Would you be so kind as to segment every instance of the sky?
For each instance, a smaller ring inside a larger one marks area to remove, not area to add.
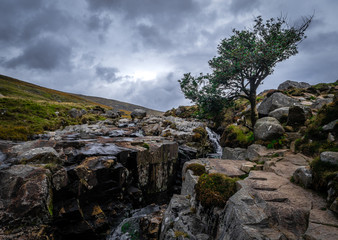
[[[275,88],[285,80],[302,81],[312,84],[323,82],[333,82],[338,79],[338,0],[332,0],[195,0],[0,0],[0,74],[5,75],[46,87],[62,91],[114,99],[164,111],[178,106],[191,104],[181,92],[178,81],[186,73],[190,72],[197,77],[201,73],[211,73],[207,62],[217,55],[217,46],[222,39],[230,37],[234,27],[239,30],[252,28],[256,17],[260,15],[265,19],[273,17],[286,16],[291,25],[299,23],[303,17],[314,15],[313,21],[306,32],[307,38],[299,46],[299,53],[276,66],[274,73],[266,78],[259,90]]]

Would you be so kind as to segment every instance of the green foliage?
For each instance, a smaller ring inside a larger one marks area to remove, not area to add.
[[[280,137],[282,138],[276,139],[275,139],[267,143],[267,148],[270,149],[279,149],[283,147],[287,142],[287,138],[286,140],[285,136]]]
[[[308,125],[304,134],[304,138],[297,140],[295,145],[297,150],[299,150],[305,154],[311,156],[316,156],[320,154],[320,152],[327,151],[338,151],[338,146],[336,142],[327,142],[328,132],[324,131],[321,127],[337,119],[338,105],[338,101],[335,101],[332,103],[324,106],[319,110],[317,115],[316,115],[308,121]],[[333,135],[336,139],[338,136],[338,124],[336,124],[332,132]]]
[[[254,136],[252,131],[251,131],[246,127],[238,125],[229,125],[224,131],[221,138],[221,142],[223,146],[234,147],[246,147],[250,145],[254,142]]]
[[[149,144],[145,143],[143,143],[142,147],[143,147],[149,150],[150,148]]]
[[[303,24],[298,27],[290,27],[285,18],[269,19],[264,23],[262,17],[258,16],[255,20],[255,24],[253,29],[239,30],[233,29],[233,35],[228,38],[223,39],[218,46],[218,55],[209,61],[209,65],[213,72],[205,75],[201,74],[197,77],[193,77],[190,73],[184,74],[183,78],[179,81],[181,89],[185,96],[193,102],[198,105],[201,114],[207,117],[214,117],[219,116],[222,109],[230,103],[232,99],[239,97],[244,97],[250,100],[252,124],[254,124],[257,118],[256,101],[256,91],[258,87],[266,77],[272,73],[274,68],[277,63],[285,60],[298,53],[297,49],[298,43],[302,41],[305,37],[304,33],[311,22],[312,17],[304,20]]]
[[[312,171],[313,177],[313,186],[315,190],[325,193],[327,193],[327,187],[329,182],[332,181],[332,185],[336,194],[337,197],[338,195],[338,166],[330,163],[321,161],[319,157],[317,157],[311,162],[310,166]]]
[[[197,196],[197,200],[201,202],[202,206],[207,207],[224,207],[229,198],[236,192],[236,184],[237,178],[230,178],[223,174],[217,173],[211,174],[205,174],[201,175],[195,187],[196,192]]]
[[[186,170],[190,170],[194,172],[192,173],[197,176],[201,176],[202,174],[206,173],[205,165],[204,167],[203,165],[196,163],[191,163],[193,164],[189,164],[186,169]]]

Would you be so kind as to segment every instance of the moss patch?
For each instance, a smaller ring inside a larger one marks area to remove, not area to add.
[[[235,147],[244,147],[244,148],[252,144],[254,140],[254,136],[252,131],[251,131],[247,128],[243,126],[237,125],[231,125],[226,128],[221,137],[221,144],[222,146]]]
[[[197,163],[193,163],[189,165],[188,165],[186,169],[186,170],[190,170],[192,171],[194,175],[199,176],[200,176],[205,173],[206,173],[206,171],[205,166],[202,165]]]
[[[205,174],[201,175],[195,187],[196,192],[197,196],[197,199],[203,206],[208,208],[213,207],[224,207],[229,198],[236,192],[236,182],[239,178],[232,178],[225,176],[227,175],[216,173],[211,174]]]

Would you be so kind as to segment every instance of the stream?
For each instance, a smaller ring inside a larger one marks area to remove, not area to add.
[[[220,145],[220,135],[219,135],[210,129],[211,128],[206,127],[206,130],[208,134],[209,138],[209,139],[212,143],[216,152],[217,153],[212,153],[208,155],[209,157],[216,158],[221,158],[223,153],[223,149]]]

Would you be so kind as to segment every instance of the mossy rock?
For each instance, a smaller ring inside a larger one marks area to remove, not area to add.
[[[238,125],[229,125],[224,131],[221,137],[221,144],[222,146],[233,147],[247,147],[253,143],[254,141],[254,136],[252,131],[251,131],[247,128],[243,126]]]
[[[201,175],[195,187],[197,198],[197,200],[201,203],[203,207],[209,208],[214,207],[224,207],[229,198],[236,192],[236,182],[239,178],[230,178],[223,174],[217,173],[210,174],[205,174]]]
[[[191,163],[193,164],[189,164],[186,169],[187,170],[185,171],[190,170],[192,171],[194,175],[199,176],[200,176],[205,173],[206,173],[206,171],[205,166],[204,166],[201,164],[195,163]]]

